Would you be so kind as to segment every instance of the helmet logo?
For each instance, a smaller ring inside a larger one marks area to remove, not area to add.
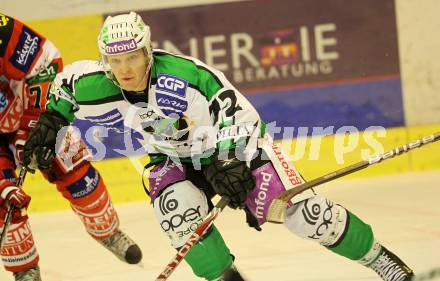
[[[131,40],[124,40],[116,42],[106,44],[105,49],[106,53],[109,54],[117,54],[124,53],[135,50],[137,49],[137,45],[134,39],[129,39]]]

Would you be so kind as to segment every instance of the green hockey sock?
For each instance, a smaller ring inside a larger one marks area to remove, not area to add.
[[[371,226],[365,223],[352,213],[348,212],[347,223],[347,228],[339,241],[333,245],[326,248],[340,255],[348,258],[352,260],[358,260],[365,256],[370,250],[373,244],[374,240],[374,236],[372,231]]]
[[[186,262],[190,265],[194,273],[199,277],[205,278],[207,280],[213,280],[221,276],[233,263],[233,259],[229,249],[226,245],[221,235],[215,226],[212,226],[212,228],[208,235],[201,241],[195,245],[192,248],[185,257]]]

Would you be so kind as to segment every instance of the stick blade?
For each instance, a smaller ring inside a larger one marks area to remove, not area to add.
[[[280,199],[275,199],[271,202],[266,218],[266,220],[272,223],[284,224],[286,215],[287,202],[284,201]]]

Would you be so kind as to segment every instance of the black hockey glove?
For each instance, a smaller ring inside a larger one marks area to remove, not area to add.
[[[256,229],[258,231],[262,231],[262,228],[261,228],[257,219],[252,213],[249,209],[250,208],[246,207],[244,209],[246,216],[246,221],[249,227]]]
[[[245,162],[238,160],[235,156],[229,157],[225,160],[219,160],[218,153],[216,153],[212,156],[211,163],[204,171],[206,178],[211,184],[216,193],[221,196],[226,196],[230,198],[229,206],[234,209],[239,208],[245,208],[245,202],[250,191],[254,189],[255,185],[255,180],[250,169]]]
[[[52,111],[46,111],[41,114],[39,119],[35,126],[31,131],[24,147],[23,159],[24,165],[28,171],[34,172],[36,168],[44,170],[50,168],[51,165],[55,156],[55,145],[58,131],[63,127],[69,124],[66,120],[57,113]],[[36,164],[37,168],[32,166]],[[33,161],[37,162],[34,164]]]

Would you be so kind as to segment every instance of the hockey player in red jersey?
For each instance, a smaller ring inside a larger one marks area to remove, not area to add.
[[[6,270],[13,272],[16,281],[34,281],[41,280],[40,271],[38,266],[39,258],[25,210],[31,198],[22,190],[16,187],[17,177],[15,170],[22,162],[23,146],[27,139],[29,132],[38,119],[46,104],[49,84],[63,67],[59,51],[50,41],[18,20],[0,13],[0,232],[5,229],[4,220],[8,203],[16,207],[1,248],[1,255]],[[68,146],[74,144],[82,148],[68,161],[63,160],[62,153],[47,161],[54,161],[50,168],[42,172],[45,178],[56,185],[57,189],[70,203],[72,209],[80,218],[89,234],[123,261],[132,264],[139,263],[143,255],[135,242],[119,229],[119,220],[103,180],[99,173],[89,162],[90,155],[81,140],[72,134],[64,140],[64,151],[68,151]]]

